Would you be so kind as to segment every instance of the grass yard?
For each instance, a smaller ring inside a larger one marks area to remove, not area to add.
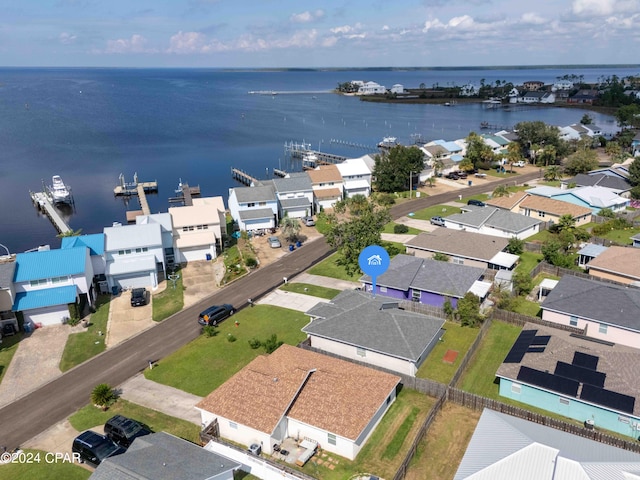
[[[461,213],[461,209],[458,207],[443,204],[430,207],[414,212],[414,214],[411,218],[422,220],[429,220],[435,216],[440,216],[445,217],[454,214]]]
[[[77,480],[87,480],[93,472],[81,466],[70,462],[54,462],[52,457],[48,462],[47,452],[39,450],[23,449],[25,462],[21,463],[17,460],[10,464],[0,464],[0,478],[15,480],[45,480],[54,479]]]
[[[303,294],[331,300],[340,293],[340,290],[330,288],[326,287],[303,283],[291,283],[291,282],[281,286],[280,290]]]
[[[100,295],[96,302],[96,311],[91,314],[89,326],[82,332],[69,335],[65,347],[59,366],[60,370],[64,372],[81,363],[97,355],[105,350],[105,335],[98,335],[98,332],[106,332],[107,328],[108,316],[110,304],[110,295]]]
[[[518,175],[518,172],[515,166],[514,168],[514,172],[510,174],[509,167],[505,165],[506,171],[504,172],[498,172],[495,168],[487,170],[483,170],[483,173],[485,173],[489,176],[499,178],[514,177]]]
[[[175,288],[173,288],[174,282],[168,279],[165,290],[153,296],[152,303],[152,319],[157,322],[161,321],[183,309],[184,301],[183,295],[184,289],[182,276],[179,269],[174,272],[179,276],[175,283]]]
[[[164,431],[170,433],[176,436],[187,440],[199,444],[199,436],[200,426],[184,420],[170,416],[165,414],[127,401],[119,398],[106,412],[92,405],[88,405],[80,409],[69,418],[71,425],[80,432],[84,431],[103,424],[114,415],[119,414],[135,419],[149,426],[153,432]]]
[[[0,346],[0,384],[8,367],[11,362],[13,356],[17,350],[19,343],[22,338],[22,333],[18,333],[14,335],[7,337],[3,337]]]
[[[478,194],[466,197],[461,197],[463,198],[459,200],[455,200],[456,202],[461,203],[466,205],[469,200],[472,199],[479,200],[483,202],[490,198],[490,194],[480,193],[482,194]]]
[[[383,230],[382,229],[382,233],[392,234],[396,233],[394,231],[394,227],[400,224],[398,224],[394,222],[389,222],[391,223],[386,224]],[[410,235],[417,235],[422,232],[422,231],[413,227],[408,227],[408,231],[403,234]]]
[[[629,229],[617,230],[613,230],[602,235],[602,237],[622,245],[630,245],[633,243],[630,237],[640,233],[640,228],[627,228]]]
[[[273,334],[277,334],[278,339],[292,345],[296,345],[307,337],[300,329],[309,322],[308,317],[301,312],[269,305],[256,305],[255,307],[243,309],[217,328],[218,334],[213,337],[201,336],[162,360],[152,370],[145,369],[146,378],[164,384],[169,385],[199,396],[205,396],[222,384],[257,356],[264,353],[264,348],[252,349],[247,342],[252,339],[265,340]],[[236,341],[227,341],[230,336],[235,337]],[[235,322],[240,323],[236,328]]]
[[[556,238],[556,235],[552,233],[548,230],[542,230],[526,239],[527,242],[538,243],[543,243],[550,240],[551,239]]]
[[[440,411],[423,438],[418,445],[416,452],[409,466],[405,479],[410,480],[437,479],[444,480],[453,479],[480,417],[481,412],[468,409],[448,401]]]
[[[542,254],[531,252],[525,251],[520,255],[520,259],[516,268],[516,270],[525,272],[529,274],[543,258]]]
[[[494,399],[500,398],[498,394],[498,386],[495,382],[495,373],[503,361],[522,329],[518,326],[497,321],[493,321],[489,331],[485,336],[469,365],[467,370],[461,379],[458,388],[486,397]]]
[[[349,281],[358,282],[358,280],[363,274],[359,271],[352,276],[348,275],[343,266],[337,264],[338,254],[334,253],[308,270],[308,273],[315,275],[319,275]]]
[[[334,462],[327,462],[325,457],[321,465],[317,463],[318,455],[314,456],[301,470],[311,476],[324,480],[341,480],[346,479],[357,473],[366,472],[374,474],[381,478],[392,479],[404,459],[419,428],[422,424],[436,400],[412,390],[402,389],[397,398],[361,451],[354,461],[350,461],[332,454],[321,453],[333,458]],[[333,466],[333,470],[326,467],[327,464]]]
[[[441,342],[438,342],[418,371],[416,376],[420,378],[427,378],[441,383],[448,384],[451,380],[466,353],[480,331],[476,328],[464,327],[456,323],[447,321],[443,327],[446,331]],[[454,363],[450,364],[443,362],[443,358],[448,350],[458,351],[458,355]]]
[[[518,297],[513,299],[513,311],[519,313],[535,317],[537,317],[540,311],[540,305],[536,302],[527,300],[523,297]]]

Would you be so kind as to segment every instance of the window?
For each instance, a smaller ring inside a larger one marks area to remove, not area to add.
[[[188,227],[183,227],[182,230],[183,232],[187,232],[188,231]]]
[[[256,203],[255,205],[255,202],[250,202],[252,203],[248,203],[247,206],[250,208],[255,207]]]
[[[560,404],[565,405],[569,405],[570,402],[569,399],[564,398],[560,397],[559,400]]]
[[[358,347],[357,346],[356,351],[357,355],[361,357],[366,357],[366,350],[362,348]]]
[[[41,279],[39,280],[34,280],[30,281],[30,286],[46,285],[47,283],[47,279]]]
[[[53,277],[50,282],[54,284],[59,283],[66,282],[68,279],[68,277],[66,276],[61,276],[57,277]]]
[[[118,253],[118,255],[124,255],[125,253],[125,251],[123,250],[119,250]]]
[[[237,430],[238,426],[236,422],[229,421],[229,427],[232,429]]]
[[[599,327],[599,333],[603,334],[607,334],[608,325],[604,324],[600,324]]]
[[[627,424],[630,424],[630,419],[627,417],[619,416],[618,419],[619,422]]]
[[[264,202],[259,202],[258,205],[262,207],[266,206],[266,202],[262,201]]]
[[[332,445],[336,445],[337,443],[336,436],[333,434],[329,433],[328,436],[328,444]]]
[[[417,302],[419,302],[421,297],[421,292],[417,290],[413,290],[412,293],[412,301]]]
[[[142,252],[142,248],[136,248],[135,251],[136,253],[140,253]]]
[[[545,212],[537,212],[539,213],[539,217],[541,218],[545,218]]]
[[[512,383],[511,388],[512,393],[519,394],[521,393],[521,385],[519,384]]]
[[[383,286],[379,287],[379,291],[382,293],[387,293],[387,287],[381,287]]]
[[[464,263],[464,259],[457,257],[453,257],[452,262],[452,263],[460,265],[463,265]]]
[[[578,321],[577,317],[573,316],[571,316],[570,319],[570,325],[572,326],[576,326],[578,325]]]

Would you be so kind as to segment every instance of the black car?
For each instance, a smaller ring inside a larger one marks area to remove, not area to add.
[[[134,288],[131,292],[131,305],[133,307],[146,305],[147,301],[147,292],[145,288]]]
[[[228,304],[224,304],[217,306],[212,306],[201,312],[198,319],[198,323],[201,325],[207,325],[214,326],[227,318],[235,313],[235,310],[232,305]]]
[[[74,439],[72,446],[72,452],[79,455],[81,462],[85,462],[96,467],[106,458],[124,453],[126,450],[105,436],[92,431],[85,431]]]
[[[128,448],[135,438],[151,434],[153,432],[145,426],[134,420],[121,415],[115,415],[106,422],[104,427],[105,435],[114,442],[124,448]]]
[[[457,177],[458,175],[459,179],[466,179],[468,175],[466,174],[468,173],[464,172],[460,171],[461,172],[457,172]]]
[[[485,203],[479,200],[475,199],[469,199],[467,203],[469,205],[473,205],[483,207],[485,206]]]
[[[457,172],[451,172],[446,175],[446,179],[457,180],[460,178]]]

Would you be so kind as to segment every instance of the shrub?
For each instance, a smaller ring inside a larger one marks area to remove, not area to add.
[[[95,405],[101,407],[105,410],[116,400],[116,396],[111,386],[105,383],[95,386],[91,394],[91,402]]]
[[[382,206],[390,206],[394,204],[395,204],[395,199],[393,195],[388,193],[379,193],[376,197],[377,203]]]
[[[202,332],[206,337],[210,338],[216,336],[218,333],[216,326],[212,325],[207,325],[203,327]]]
[[[449,257],[447,255],[440,252],[437,252],[432,256],[433,260],[440,261],[448,262],[449,261]]]
[[[247,267],[251,268],[255,268],[258,264],[257,259],[254,257],[248,257],[245,259],[245,263]]]
[[[409,227],[407,225],[401,224],[395,224],[393,229],[395,234],[404,234],[408,232],[409,231]]]
[[[251,349],[255,349],[254,350],[259,348],[262,346],[262,342],[259,340],[255,338],[248,340],[249,346],[250,344]]]
[[[234,335],[230,334],[228,334],[227,339],[228,342],[232,343],[236,341],[237,339]]]
[[[609,208],[604,208],[599,211],[598,215],[604,217],[610,218],[614,218],[615,216],[614,212]]]
[[[592,227],[592,234],[597,236],[604,235],[612,230],[612,227],[611,222],[605,222],[607,223],[598,224]]]
[[[396,244],[389,242],[387,242],[382,245],[385,249],[391,258],[403,252],[401,248],[399,248]]]
[[[262,343],[263,348],[264,347],[267,354],[268,354],[272,353],[284,343],[283,341],[278,341],[277,336],[277,334],[272,334],[268,339],[263,342]]]

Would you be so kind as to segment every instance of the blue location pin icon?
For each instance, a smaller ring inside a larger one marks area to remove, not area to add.
[[[363,249],[359,256],[359,265],[361,270],[372,278],[372,293],[375,297],[376,289],[376,278],[386,272],[390,263],[390,258],[387,252],[383,247],[376,245],[372,245]]]

